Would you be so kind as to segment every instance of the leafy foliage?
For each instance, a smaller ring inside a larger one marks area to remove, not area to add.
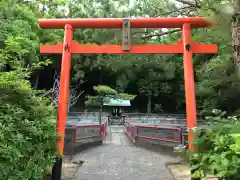
[[[48,99],[38,97],[39,92],[32,89],[31,84],[28,79],[31,77],[32,70],[38,69],[50,63],[50,61],[43,62],[39,62],[38,52],[39,46],[38,29],[37,20],[35,15],[31,8],[22,3],[18,3],[15,1],[0,1],[1,10],[0,15],[1,22],[0,53],[0,179],[14,179],[25,180],[27,179],[42,180],[45,174],[46,167],[50,166],[54,163],[54,159],[57,151],[56,144],[57,139],[56,134],[55,108]]]
[[[137,96],[135,95],[125,93],[120,93],[116,96],[119,98],[125,100],[132,100]]]
[[[124,93],[119,93],[114,89],[105,85],[97,85],[99,86],[94,86],[94,90],[96,91],[97,95],[95,96],[88,96],[88,100],[84,103],[88,106],[95,106],[102,107],[104,103],[107,103],[110,99],[111,98],[115,98],[127,100],[132,100],[137,96],[133,95]]]
[[[213,110],[214,115],[206,118],[206,123],[200,128],[195,132],[196,140],[192,143],[197,146],[197,150],[193,152],[190,152],[190,164],[192,169],[198,169],[193,175],[193,177],[199,177],[203,178],[207,175],[215,175],[220,178],[225,178],[235,180],[239,179],[240,169],[240,122],[238,118],[234,117],[225,117],[225,113],[218,110]]]
[[[108,86],[102,85],[98,85],[100,86],[94,86],[94,90],[98,93],[97,94],[105,96],[106,95],[116,95],[117,93],[117,91]]]
[[[0,110],[0,147],[0,179],[17,179],[22,180],[30,178],[42,180],[44,173],[46,167],[52,165],[56,151],[56,137],[54,115],[54,108],[48,100],[37,97],[35,92],[32,90],[28,81],[24,80],[24,73],[16,71],[17,72],[0,73],[0,103],[1,101]]]
[[[23,71],[19,70],[8,72],[0,72],[0,127],[0,179],[15,179],[24,180],[29,178],[42,180],[45,172],[45,167],[52,165],[56,151],[56,139],[54,108],[48,100],[38,97],[35,91],[32,90],[31,85],[28,80],[24,80],[27,76],[26,72]]]
[[[115,96],[117,93],[118,92],[110,87],[103,85],[98,85],[93,87],[97,94],[97,96],[88,96],[88,100],[84,103],[88,106],[99,106],[97,107],[103,106],[104,101],[106,96]]]

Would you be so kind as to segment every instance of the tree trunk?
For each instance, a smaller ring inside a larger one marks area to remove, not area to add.
[[[100,69],[99,76],[99,83],[101,86],[103,82],[101,81],[103,80],[102,77],[102,71]]]
[[[37,73],[36,80],[35,79],[34,89],[38,89],[39,79],[39,73]]]
[[[152,99],[152,95],[151,90],[148,94],[148,98],[147,109],[147,113],[150,114],[151,114],[151,106],[152,102],[151,104]]]
[[[99,124],[103,123],[102,122],[101,120],[102,116],[102,112],[103,106],[101,104],[100,108],[99,117]]]
[[[237,73],[239,78],[240,78],[240,13],[236,11],[237,12],[233,15],[232,24],[232,38],[233,54],[233,60],[235,64]]]
[[[68,18],[72,18],[72,2],[73,1],[69,0],[68,4],[69,14],[68,13]]]
[[[99,117],[99,123],[101,126],[102,120],[101,122],[103,108],[103,100],[104,102],[103,98],[105,97],[101,98],[100,102],[100,106]]]

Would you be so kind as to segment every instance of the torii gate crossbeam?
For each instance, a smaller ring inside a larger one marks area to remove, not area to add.
[[[40,45],[40,52],[43,54],[62,54],[62,61],[60,83],[60,87],[58,107],[58,113],[57,130],[58,134],[61,138],[58,143],[59,153],[59,158],[55,165],[55,169],[54,180],[60,180],[61,168],[62,161],[60,157],[63,155],[65,128],[67,113],[68,91],[70,71],[71,54],[183,54],[184,68],[185,93],[186,103],[187,125],[189,129],[195,128],[197,125],[195,94],[194,76],[194,72],[192,55],[193,53],[208,54],[213,54],[217,53],[217,46],[214,44],[209,44],[191,43],[191,28],[208,28],[212,26],[205,18],[199,17],[188,17],[186,18],[140,18],[128,19],[127,24],[130,26],[126,28],[125,19],[119,18],[98,18],[76,19],[39,19],[39,24],[41,28],[50,29],[63,29],[65,30],[63,43],[59,43],[55,45]],[[129,36],[131,28],[182,28],[182,41],[170,45],[162,44],[131,45]],[[101,29],[106,28],[110,29],[115,28],[121,29],[126,32],[123,36],[123,45],[81,45],[75,42],[72,42],[73,34],[73,30],[78,28],[84,29],[88,28],[95,29]],[[189,134],[187,139],[191,141],[195,138]],[[194,146],[189,142],[189,149],[193,150]]]

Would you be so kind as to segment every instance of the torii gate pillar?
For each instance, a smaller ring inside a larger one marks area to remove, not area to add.
[[[185,93],[186,109],[187,121],[187,125],[188,129],[192,129],[196,127],[197,125],[196,106],[195,93],[195,89],[194,72],[193,61],[191,45],[191,28],[190,24],[184,24],[182,30],[182,37],[184,48],[183,58],[184,70]],[[189,133],[188,138],[189,143],[194,140],[194,139],[193,135]],[[194,150],[194,146],[190,143],[189,144],[189,148],[190,150]]]
[[[62,159],[64,147],[64,144],[65,130],[67,115],[67,109],[69,90],[70,69],[71,65],[71,50],[73,34],[72,26],[68,24],[66,24],[64,28],[64,38],[62,50],[61,72],[60,77],[60,85],[59,94],[58,109],[57,128],[57,132],[61,139],[57,142],[58,144],[58,155],[60,156],[57,156],[55,166],[53,167],[53,171],[52,176],[53,180],[61,180]]]

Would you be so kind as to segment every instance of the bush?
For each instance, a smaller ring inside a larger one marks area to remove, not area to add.
[[[240,180],[240,121],[235,117],[224,117],[225,113],[218,110],[213,110],[214,116],[207,117],[204,125],[200,128],[198,128],[195,135],[197,137],[193,143],[197,146],[197,150],[189,154],[190,161],[190,165],[192,169],[197,169],[193,175],[195,177],[202,178],[208,175],[215,175],[219,178],[223,178],[231,180]]]
[[[0,180],[24,180],[28,179],[39,180],[43,180],[45,168],[52,165],[53,163],[56,152],[56,138],[54,108],[48,100],[37,96],[37,92],[31,89],[30,83],[26,80],[26,73],[19,69],[8,72],[0,72]]]

